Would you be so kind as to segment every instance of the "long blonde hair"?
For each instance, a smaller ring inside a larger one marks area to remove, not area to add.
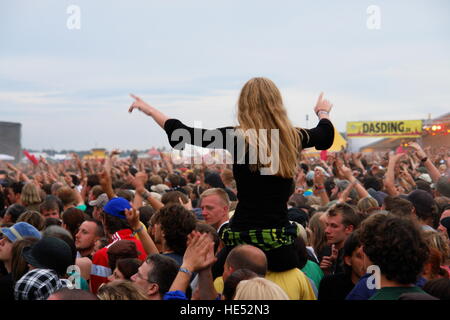
[[[269,280],[260,277],[256,277],[248,280],[244,280],[240,281],[236,288],[234,300],[289,300],[288,296],[282,288],[275,283]]]
[[[25,184],[22,190],[21,195],[21,200],[24,206],[27,206],[40,203],[42,202],[39,191],[37,187],[34,183],[29,182]]]
[[[144,293],[141,289],[134,285],[131,281],[125,280],[115,280],[117,281],[110,282],[103,285],[98,289],[97,297],[101,300],[148,300],[147,296]]]
[[[267,136],[254,139],[250,139],[245,135],[246,143],[255,148],[264,148],[271,155],[272,149],[270,134],[270,129],[277,129],[279,133],[279,155],[277,155],[279,163],[278,170],[275,175],[285,178],[292,178],[295,176],[297,163],[301,149],[301,142],[298,129],[294,128],[287,115],[287,111],[284,107],[280,91],[272,81],[266,78],[257,77],[249,80],[244,86],[241,91],[238,102],[238,112],[237,116],[239,124],[238,128],[244,132],[252,132],[253,128],[258,135],[260,129],[267,129]],[[251,171],[255,171],[264,166],[258,157],[257,164],[250,164]],[[254,145],[256,140],[258,145]]]

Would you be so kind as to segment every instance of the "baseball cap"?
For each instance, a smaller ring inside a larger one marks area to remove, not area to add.
[[[93,207],[95,206],[96,207],[102,208],[108,203],[109,199],[106,193],[102,193],[97,197],[98,198],[89,202],[89,205]]]
[[[157,193],[162,194],[163,194],[170,189],[167,185],[163,184],[159,184],[151,186],[151,190]]]
[[[418,179],[422,180],[430,184],[432,183],[432,180],[429,174],[427,173],[422,173],[422,174],[418,176]]]
[[[123,219],[127,219],[126,218],[124,213],[125,209],[130,209],[132,208],[129,201],[124,198],[120,197],[119,197],[111,199],[103,208],[103,211],[107,214]]]
[[[25,237],[33,237],[39,239],[41,239],[41,234],[35,227],[28,223],[24,222],[19,222],[8,228],[2,228],[1,227],[0,232],[8,238],[11,242],[15,242],[17,240],[21,240]]]
[[[434,200],[432,196],[427,192],[423,190],[417,189],[419,190],[415,190],[408,195],[407,198],[414,206],[416,210],[423,211],[427,211],[431,212],[434,204]]]
[[[376,199],[380,207],[381,206],[382,206],[384,202],[384,200],[388,195],[385,193],[381,191],[376,191],[375,189],[371,188],[370,188],[367,190],[370,195],[371,196]]]

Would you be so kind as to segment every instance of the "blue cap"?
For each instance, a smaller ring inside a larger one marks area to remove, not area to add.
[[[25,237],[33,237],[39,239],[41,239],[41,233],[35,227],[28,223],[24,222],[19,222],[8,228],[1,228],[0,230],[11,242],[15,242],[17,240],[21,240]]]
[[[103,208],[103,211],[108,214],[122,219],[126,219],[125,215],[124,213],[125,209],[130,209],[132,208],[129,201],[121,197],[111,199]]]

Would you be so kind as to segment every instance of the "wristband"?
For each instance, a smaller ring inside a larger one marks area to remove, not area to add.
[[[151,195],[151,193],[147,190],[143,190],[145,191],[141,193],[141,196],[145,199],[149,198]]]
[[[320,190],[324,189],[324,185],[316,185],[315,188],[316,190]]]
[[[320,114],[324,114],[329,115],[329,112],[322,110],[321,110],[317,112],[317,116],[320,116]]]
[[[144,227],[142,224],[141,227],[136,230],[133,230],[132,236],[133,235],[134,236],[138,233],[142,231]]]
[[[194,275],[192,274],[194,273],[185,268],[181,267],[179,269],[179,272],[182,272],[188,274],[190,276]]]

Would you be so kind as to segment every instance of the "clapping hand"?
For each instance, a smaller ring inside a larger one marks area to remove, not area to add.
[[[214,242],[210,237],[208,233],[200,233],[194,230],[188,235],[187,246],[184,256],[183,261],[183,265],[187,266],[187,269],[193,272],[197,272],[209,267],[217,260],[214,255]]]

